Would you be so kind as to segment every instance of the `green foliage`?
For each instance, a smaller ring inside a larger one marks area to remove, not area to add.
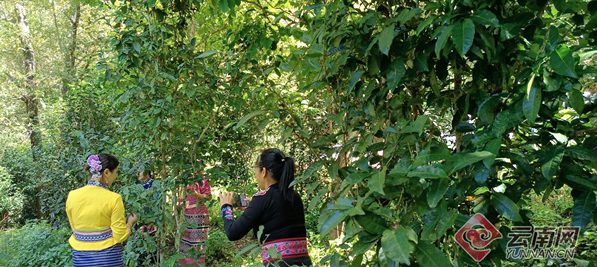
[[[572,11],[550,2],[542,2],[540,7],[530,2],[486,3],[419,2],[393,6],[362,7],[346,1],[332,1],[317,9],[304,8],[303,40],[308,46],[285,58],[286,63],[301,70],[292,74],[314,107],[324,110],[329,123],[309,133],[310,138],[322,141],[308,147],[322,155],[321,161],[338,173],[338,179],[331,180],[331,188],[339,188],[337,195],[324,206],[318,229],[325,235],[336,226],[357,221],[357,229],[344,239],[348,242],[356,242],[353,250],[355,257],[369,250],[355,245],[367,240],[379,250],[391,251],[387,257],[404,262],[414,260],[419,264],[447,264],[455,248],[448,246],[435,251],[428,247],[411,252],[410,258],[399,255],[382,237],[383,230],[408,224],[420,239],[446,242],[463,223],[454,215],[482,212],[494,223],[528,222],[528,215],[520,206],[532,190],[539,193],[567,184],[577,190],[573,219],[574,224],[584,227],[592,220],[595,200],[593,185],[595,165],[566,151],[570,147],[582,144],[591,150],[595,150],[594,105],[581,90],[578,71],[593,76],[596,69],[580,64],[575,53],[589,47],[587,42],[567,42],[571,36],[577,36],[591,27],[583,24],[561,24],[561,15]],[[341,52],[308,56],[314,47],[344,47]],[[476,203],[467,204],[464,196],[482,195]],[[342,162],[342,158],[351,158],[350,162],[336,171],[335,163]],[[322,68],[311,68],[309,62],[314,56]],[[504,261],[496,252],[485,261]],[[585,20],[595,16],[588,12],[581,15]],[[429,153],[443,147],[448,148],[442,153]],[[425,257],[425,251],[433,251],[435,257]],[[447,258],[439,263],[426,258]],[[324,104],[317,99],[328,99]],[[378,62],[386,68],[377,68]],[[434,51],[436,57],[428,57]],[[391,191],[404,193],[387,194]]]
[[[64,200],[68,191],[82,185],[88,177],[79,170],[85,156],[97,152],[110,152],[121,158],[121,173],[114,189],[124,195],[127,207],[160,224],[164,234],[132,241],[126,250],[131,263],[140,253],[155,249],[167,265],[175,264],[179,237],[183,228],[181,204],[175,201],[189,182],[199,181],[203,170],[214,187],[252,193],[255,187],[250,170],[260,147],[279,146],[297,160],[299,175],[295,187],[307,201],[307,224],[322,264],[333,266],[391,266],[397,262],[414,266],[449,266],[469,259],[451,240],[472,213],[481,212],[496,226],[548,222],[547,218],[561,218],[592,232],[597,190],[595,75],[594,49],[597,15],[594,1],[351,1],[175,1],[131,0],[92,8],[110,14],[105,17],[107,30],[101,37],[109,46],[95,59],[94,68],[86,69],[63,102],[47,112],[45,143],[39,165],[21,152],[17,158],[3,152],[2,163],[19,189],[29,188],[30,201],[39,190],[43,214],[58,224],[64,224]],[[548,213],[532,203],[534,193],[547,199],[563,186],[570,187],[568,212]],[[162,183],[159,198],[131,185],[135,172],[146,167],[154,169]],[[496,245],[481,265],[504,263],[503,247]],[[222,233],[214,230],[212,245],[227,249]],[[344,233],[327,249],[328,233]],[[24,116],[11,106],[3,114]]]
[[[72,265],[71,250],[68,240],[72,232],[66,228],[52,229],[48,222],[31,222],[18,229],[12,229],[0,233],[0,264],[4,266],[65,266]]]
[[[4,226],[9,226],[15,222],[23,208],[23,195],[13,183],[13,178],[7,171],[4,167],[0,166],[0,228],[4,228]]]
[[[0,148],[0,160],[3,171],[2,178],[2,182],[4,186],[3,195],[6,205],[0,206],[6,208],[12,214],[8,217],[1,218],[8,220],[3,223],[9,223],[9,225],[16,225],[23,224],[27,221],[37,217],[36,211],[37,201],[36,196],[37,192],[35,172],[32,166],[30,150],[26,149],[25,147],[14,144],[14,145],[7,142],[7,146]]]

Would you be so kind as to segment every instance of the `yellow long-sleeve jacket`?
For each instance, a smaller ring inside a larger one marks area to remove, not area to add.
[[[86,251],[93,250],[100,250],[108,248],[116,244],[124,242],[129,237],[129,231],[126,226],[125,213],[123,202],[120,195],[105,188],[93,185],[88,185],[75,190],[70,191],[66,203],[66,210],[70,224],[73,233],[69,239],[69,243],[73,249]]]

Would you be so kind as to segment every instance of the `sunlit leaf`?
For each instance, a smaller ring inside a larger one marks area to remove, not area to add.
[[[453,24],[449,26],[445,26],[442,30],[435,45],[435,51],[436,57],[440,58],[440,53],[447,43],[448,39],[452,33]]]
[[[385,230],[381,240],[381,244],[384,249],[384,254],[389,258],[399,263],[410,264],[410,254],[414,251],[415,247],[414,244],[409,241],[408,234],[404,227],[400,227],[395,230]]]
[[[380,50],[383,54],[388,55],[390,47],[393,41],[394,35],[394,25],[392,24],[384,29],[380,34],[379,37],[379,42],[378,42]]]
[[[570,77],[577,78],[575,71],[575,65],[576,63],[569,48],[565,45],[559,45],[556,50],[553,51],[550,55],[550,65],[553,70],[557,73],[561,75]]]
[[[475,33],[475,26],[472,20],[466,18],[463,22],[459,22],[454,25],[452,38],[455,45],[456,50],[462,58],[466,54],[472,45]]]
[[[537,118],[541,104],[541,89],[536,87],[531,87],[526,97],[524,97],[522,102],[524,115],[530,123],[534,123]]]
[[[418,264],[421,266],[430,267],[453,267],[450,261],[444,253],[435,246],[427,241],[420,241],[417,246],[414,254]]]

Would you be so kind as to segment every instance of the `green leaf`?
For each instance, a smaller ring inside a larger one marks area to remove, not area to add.
[[[444,170],[438,167],[433,166],[429,165],[422,165],[409,172],[408,172],[407,176],[410,177],[428,178],[431,179],[447,179],[448,177]]]
[[[596,199],[595,193],[592,191],[583,191],[573,190],[571,194],[574,200],[574,205],[572,209],[573,214],[572,217],[573,225],[581,227],[583,231],[592,220],[592,214],[595,209],[597,204]]]
[[[320,61],[316,58],[308,58],[304,61],[306,62],[308,67],[312,70],[316,70],[316,71],[321,69],[321,65]]]
[[[410,265],[410,253],[414,252],[415,247],[413,243],[409,241],[407,230],[402,226],[395,230],[391,230],[389,229],[384,231],[381,241],[381,246],[382,244],[384,254],[389,258],[399,263]]]
[[[501,148],[502,142],[502,138],[496,138],[486,143],[485,150],[492,153],[493,154],[497,157]],[[484,162],[485,166],[492,166],[495,161],[495,156],[491,158],[485,159]]]
[[[222,12],[227,12],[229,8],[228,4],[228,0],[220,0],[219,3],[220,8]]]
[[[551,49],[557,48],[556,47],[559,41],[559,33],[558,28],[552,25],[549,30],[548,41],[550,45]]]
[[[476,151],[478,152],[464,153],[465,154],[460,153],[456,154],[450,161],[451,165],[450,174],[463,168],[471,165],[479,161],[486,159],[490,157],[494,157],[493,153],[486,151]]]
[[[576,263],[578,267],[595,267],[595,262],[591,262],[587,260],[575,259],[573,259],[575,263]]]
[[[397,16],[398,22],[402,25],[409,21],[415,16],[423,12],[422,11],[422,10],[418,8],[414,8],[412,9],[405,9]]]
[[[575,175],[569,174],[568,174],[563,177],[564,182],[572,188],[574,189],[587,190],[585,189],[593,190],[593,191],[597,190],[597,185],[596,183],[592,181]]]
[[[387,167],[383,167],[381,171],[374,174],[372,176],[369,180],[368,184],[370,189],[383,195],[384,195],[384,190],[383,190],[385,182]]]
[[[494,94],[488,98],[483,101],[479,106],[478,110],[477,115],[481,120],[482,121],[486,123],[490,123],[493,121],[494,117],[493,109],[502,102],[500,98],[504,96],[503,94]]]
[[[148,8],[150,9],[154,7],[156,2],[156,0],[148,0],[147,5]]]
[[[454,267],[450,261],[444,253],[428,241],[420,241],[416,247],[415,254],[415,258],[419,266],[430,267]]]
[[[429,117],[425,115],[420,115],[416,120],[411,122],[406,126],[401,129],[400,133],[404,134],[409,133],[416,133],[420,135],[420,133],[421,135],[425,125],[429,119]]]
[[[345,178],[344,183],[351,184],[355,184],[360,182],[365,178],[370,176],[371,174],[367,172],[356,172],[348,175],[346,179]]]
[[[325,196],[330,191],[327,189],[323,189],[318,192],[318,194],[309,201],[308,210],[311,211],[316,209],[319,203]]]
[[[140,53],[141,49],[141,47],[139,43],[138,42],[134,42],[133,45],[134,50],[138,53]]]
[[[378,42],[380,50],[383,54],[388,55],[390,48],[394,38],[394,25],[392,24],[381,32],[379,36],[379,42]]]
[[[570,77],[577,78],[575,71],[575,61],[569,48],[565,45],[559,45],[557,49],[553,51],[550,55],[550,65],[553,70],[557,73],[561,75]]]
[[[582,114],[582,113],[584,109],[584,98],[580,90],[573,89],[573,90],[568,93],[568,101],[570,105],[578,114]]]
[[[316,58],[320,57],[324,54],[323,47],[320,45],[313,45],[309,47],[309,48],[306,55],[307,58]]]
[[[431,15],[418,25],[417,30],[417,36],[426,28],[430,25],[436,20],[437,16],[438,15]]]
[[[441,51],[445,46],[452,32],[453,25],[448,25],[450,26],[445,26],[442,30],[435,45],[435,53],[437,58],[441,57],[440,56]]]
[[[477,10],[471,18],[472,20],[481,25],[488,26],[497,27],[495,28],[499,27],[499,21],[495,15],[495,14],[488,10],[484,9],[481,10],[478,11]]]
[[[355,71],[354,75],[353,75],[349,84],[348,90],[348,94],[350,94],[354,88],[356,84],[362,75],[363,74],[363,70],[359,69]]]
[[[545,91],[547,92],[551,92],[559,90],[561,86],[562,82],[562,78],[561,76],[551,77],[550,74],[547,70],[544,70],[543,80],[546,85]]]
[[[499,193],[494,193],[491,197],[491,202],[494,207],[498,212],[501,215],[507,219],[513,221],[518,222],[523,221],[519,213],[519,209],[515,203],[511,199],[504,195]]]
[[[568,137],[562,134],[558,133],[549,132],[558,142],[564,144],[568,142]]]
[[[431,208],[435,208],[438,203],[444,196],[449,187],[450,181],[449,179],[441,179],[434,181],[431,185],[427,190],[427,202]]]
[[[237,1],[233,0],[228,0],[228,6],[230,10],[234,10],[234,8],[236,3],[235,2]]]
[[[387,77],[387,85],[388,89],[393,90],[396,88],[402,79],[404,75],[405,71],[404,62],[402,59],[394,59],[390,65],[388,70]]]
[[[545,178],[550,179],[555,175],[558,170],[564,154],[564,146],[556,146],[552,147],[545,151],[544,158],[542,161],[541,167],[542,173]]]
[[[218,53],[218,51],[214,50],[211,50],[207,51],[203,53],[196,57],[197,58],[206,58],[214,54]]]
[[[353,258],[353,259],[350,265],[350,267],[359,267],[361,266],[364,255],[365,254],[360,254]]]
[[[471,19],[466,19],[462,22],[459,22],[454,25],[453,33],[452,37],[457,51],[462,58],[466,54],[472,45],[475,33],[475,25]]]
[[[348,214],[348,210],[328,210],[327,214],[329,215],[325,216],[322,216],[323,220],[322,220],[320,228],[320,232],[325,235],[329,234],[332,229],[334,228],[344,220]]]
[[[304,172],[302,176],[306,178],[312,176],[313,174],[314,173],[318,171],[323,167],[324,163],[324,161],[320,160],[309,165],[305,172]]]
[[[597,152],[596,154],[594,150],[589,149],[579,146],[570,146],[565,149],[565,155],[576,159],[582,160],[586,160],[594,162],[597,162]]]
[[[339,166],[336,161],[332,161],[332,162],[328,169],[328,173],[331,179],[335,179],[337,177]]]
[[[457,210],[450,210],[445,214],[441,216],[436,228],[436,234],[437,238],[441,238],[447,231],[449,229],[455,226],[454,222],[458,216],[459,215]]]
[[[235,130],[236,130],[245,124],[247,121],[256,116],[266,113],[266,111],[260,110],[256,111],[254,111],[244,116],[233,128]]]
[[[382,234],[388,227],[386,222],[383,218],[378,215],[374,214],[370,212],[366,212],[366,214],[353,217],[356,219],[356,220],[367,232],[375,234]]]
[[[590,57],[595,56],[593,55],[597,54],[597,50],[590,50],[592,51],[587,51],[579,53],[578,54],[580,58],[580,61],[583,61]]]
[[[250,244],[245,246],[241,249],[241,250],[237,252],[235,257],[237,257],[253,249],[259,245],[255,244]]]
[[[428,61],[427,63],[428,57],[428,55],[423,52],[420,52],[416,54],[414,63],[416,69],[422,72],[429,72]]]
[[[450,150],[444,147],[434,147],[429,150],[422,150],[416,157],[413,163],[413,167],[416,167],[430,162],[446,160],[450,158],[451,154]]]
[[[524,97],[522,102],[524,115],[530,123],[534,123],[537,117],[541,104],[541,88],[531,87],[526,96]]]
[[[456,132],[461,133],[474,132],[476,128],[473,124],[466,122],[461,122],[463,123],[459,123],[456,127]]]
[[[364,239],[366,240],[359,239],[354,245],[350,253],[351,256],[358,255],[362,255],[373,247],[376,243],[375,241],[373,242],[366,242],[370,240]]]

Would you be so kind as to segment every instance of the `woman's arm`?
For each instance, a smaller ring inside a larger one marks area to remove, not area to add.
[[[69,222],[72,231],[73,230],[74,232],[74,228],[75,229],[73,224],[71,210],[69,202],[70,202],[70,191],[69,194],[67,198],[66,205],[66,211]]]
[[[222,207],[222,215],[224,222],[225,231],[228,238],[231,241],[239,240],[244,236],[259,223],[259,219],[263,216],[265,209],[265,197],[255,197],[250,203],[244,212],[239,218],[235,220],[232,214],[232,206],[229,204],[224,204]]]
[[[113,236],[116,240],[117,243],[122,243],[128,239],[130,232],[130,228],[133,224],[129,225],[125,222],[125,212],[123,203],[122,199],[120,195],[118,196],[113,204],[113,208],[111,218],[111,228]]]

